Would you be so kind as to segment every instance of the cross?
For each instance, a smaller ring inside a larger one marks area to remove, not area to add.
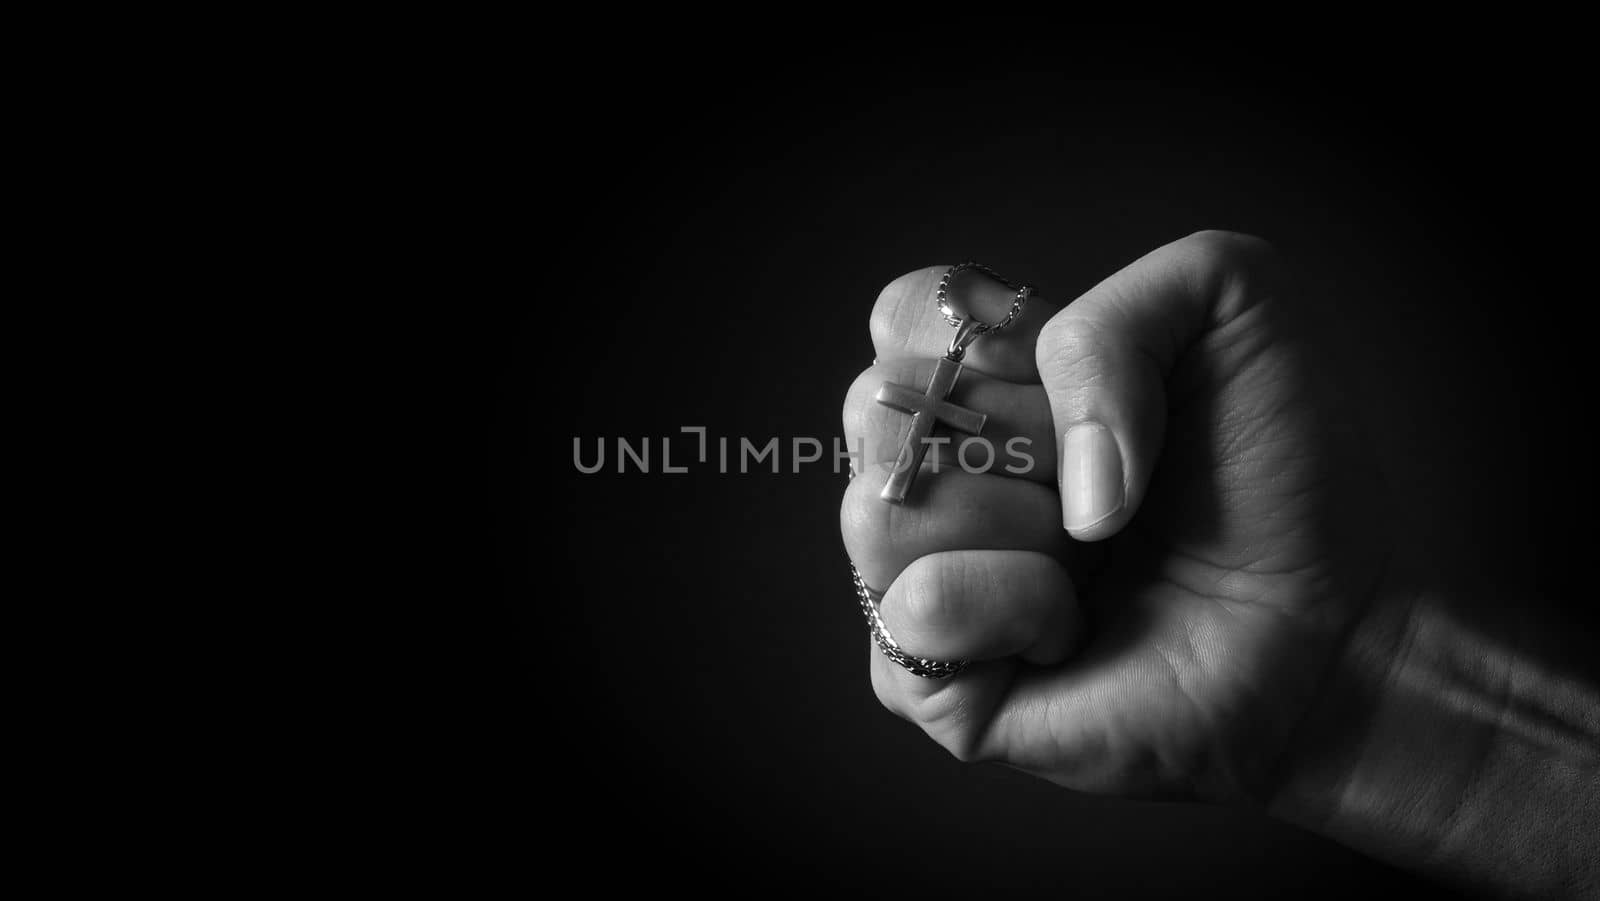
[[[880,495],[882,500],[897,504],[903,502],[920,467],[928,447],[926,440],[930,437],[937,422],[956,430],[973,435],[980,433],[986,421],[986,415],[957,405],[946,400],[953,388],[962,369],[961,361],[948,355],[940,358],[925,393],[920,394],[911,389],[889,382],[883,383],[876,396],[876,402],[913,415],[889,479]]]

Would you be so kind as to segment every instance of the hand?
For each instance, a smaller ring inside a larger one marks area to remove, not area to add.
[[[1294,735],[1343,669],[1336,665],[1354,628],[1380,597],[1391,546],[1365,499],[1377,489],[1374,468],[1311,365],[1300,318],[1268,245],[1252,237],[1208,231],[1159,248],[1059,310],[1035,298],[1011,330],[982,338],[970,349],[952,400],[990,415],[983,434],[1000,454],[994,469],[977,475],[960,469],[953,445],[935,448],[904,507],[878,499],[907,417],[873,400],[885,380],[921,389],[952,335],[932,299],[942,267],[909,274],[884,289],[871,316],[877,363],[856,381],[845,404],[846,440],[865,439],[871,463],[846,491],[841,517],[846,547],[868,585],[885,592],[881,616],[902,647],[917,656],[974,661],[964,673],[943,682],[915,677],[873,651],[870,676],[878,698],[961,759],[1001,761],[1075,789],[1147,797],[1187,797],[1266,804],[1297,765]],[[977,317],[995,322],[1011,300],[1005,288],[973,275],[968,292]],[[1005,446],[1025,437],[1036,465],[1023,474],[1005,472]]]

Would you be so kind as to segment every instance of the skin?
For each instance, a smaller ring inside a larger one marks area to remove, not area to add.
[[[1207,231],[1155,250],[1064,307],[1033,299],[1013,329],[977,341],[951,400],[992,414],[983,434],[999,448],[1020,435],[1039,464],[1026,474],[954,470],[954,449],[935,450],[903,507],[877,499],[906,418],[872,401],[883,380],[920,386],[951,334],[930,299],[944,266],[908,274],[883,289],[870,320],[877,361],[850,389],[843,414],[848,441],[865,440],[868,466],[848,486],[840,515],[845,546],[869,585],[885,591],[881,615],[901,645],[914,655],[973,661],[960,676],[939,682],[914,676],[873,652],[870,678],[879,699],[961,760],[1003,762],[1077,791],[1250,805],[1447,881],[1488,891],[1593,898],[1600,822],[1600,703],[1592,686],[1558,668],[1536,629],[1513,623],[1518,642],[1491,641],[1464,625],[1494,603],[1438,589],[1379,516],[1384,483],[1324,361],[1306,310],[1297,306],[1271,247],[1250,236]],[[974,275],[966,299],[980,320],[997,321],[1011,302],[1006,288]]]

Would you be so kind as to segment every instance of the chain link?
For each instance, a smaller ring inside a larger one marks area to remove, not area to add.
[[[997,332],[1011,325],[1020,313],[1026,301],[1034,290],[1032,286],[1014,283],[1000,275],[991,268],[977,261],[965,261],[949,268],[939,282],[936,295],[938,307],[949,325],[958,328],[965,317],[956,315],[949,302],[949,289],[955,276],[964,271],[970,270],[978,272],[1002,284],[1017,293],[1008,313],[1002,321],[993,324],[978,323],[974,330],[974,336]]]

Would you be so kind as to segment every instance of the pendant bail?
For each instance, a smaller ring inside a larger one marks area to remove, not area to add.
[[[963,358],[967,348],[979,337],[990,329],[986,326],[972,317],[962,317],[956,326],[956,333],[951,342],[946,355],[950,360],[959,361]]]

